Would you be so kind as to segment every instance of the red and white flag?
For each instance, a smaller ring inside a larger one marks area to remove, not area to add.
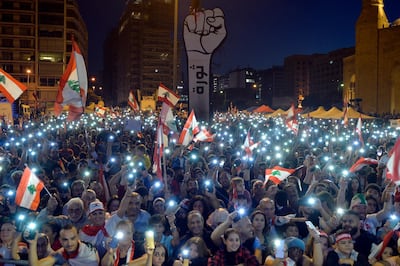
[[[355,130],[359,137],[359,141],[363,144],[361,145],[364,145],[364,143],[362,135],[362,124],[361,115],[358,119],[356,126],[356,129]]]
[[[358,171],[362,169],[365,166],[373,165],[377,165],[378,164],[378,160],[370,158],[367,158],[361,157],[353,164],[349,170],[349,172],[353,173]]]
[[[138,112],[140,109],[137,101],[132,91],[130,91],[129,94],[128,99],[128,103],[133,110],[133,111]]]
[[[44,188],[44,184],[27,166],[24,171],[16,192],[15,202],[18,206],[26,208],[31,210],[36,211],[39,205],[40,201],[40,193]]]
[[[292,130],[296,136],[298,133],[299,126],[298,124],[297,115],[293,104],[292,104],[288,111],[286,119],[286,121],[285,121],[288,128]]]
[[[160,115],[161,122],[163,126],[163,131],[165,135],[167,135],[172,131],[176,132],[177,130],[175,119],[174,115],[173,115],[171,106],[170,106],[164,102],[163,102],[161,110]]]
[[[203,128],[202,128],[198,134],[194,137],[193,141],[196,142],[200,141],[201,142],[213,142],[215,137],[215,134],[210,133],[207,129]]]
[[[72,44],[72,50],[70,59],[67,67],[62,77],[61,78],[58,92],[54,108],[54,112],[56,116],[60,115],[65,105],[69,106],[67,121],[73,121],[79,119],[84,110],[86,103],[87,92],[88,86],[87,73],[85,64],[84,59],[80,50],[76,42],[73,39]]]
[[[180,98],[180,96],[175,93],[162,84],[160,84],[158,88],[157,96],[159,101],[165,102],[172,107],[173,107],[176,105]]]
[[[346,106],[344,110],[343,123],[346,128],[348,125],[349,120],[348,119],[348,107]]]
[[[253,149],[257,147],[259,143],[260,142],[254,143],[253,140],[251,138],[250,134],[250,130],[249,129],[245,139],[244,144],[244,149],[247,155],[248,156],[252,156],[252,153]]]
[[[161,180],[162,180],[162,158],[163,150],[164,146],[163,141],[164,136],[163,131],[163,127],[159,118],[159,122],[157,127],[156,136],[156,141],[154,150],[153,155],[153,163],[152,172],[156,174],[157,177]]]
[[[178,142],[180,144],[186,146],[191,142],[196,134],[199,133],[199,126],[197,121],[193,110],[192,110],[189,116],[181,133]]]
[[[400,183],[400,137],[396,142],[392,150],[391,149],[391,154],[386,165],[386,178],[398,184]]]
[[[276,166],[271,169],[266,169],[265,172],[265,180],[264,184],[266,184],[270,179],[275,184],[279,184],[296,171],[296,169],[289,169],[278,166]]]
[[[100,106],[99,106],[95,108],[95,111],[96,115],[100,116],[101,117],[105,117],[106,115],[107,108]]]
[[[18,81],[9,74],[2,69],[0,69],[0,92],[4,94],[4,95],[10,103],[12,103],[17,99],[21,96],[20,95],[28,88],[25,85]]]

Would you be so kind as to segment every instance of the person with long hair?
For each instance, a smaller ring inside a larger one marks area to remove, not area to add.
[[[223,248],[217,251],[216,254],[208,259],[208,266],[216,266],[235,265],[239,265],[241,264],[249,266],[256,266],[260,265],[255,255],[251,254],[250,251],[245,248],[241,245],[240,234],[236,229],[232,228],[228,228],[225,232],[222,238],[223,242]]]
[[[269,228],[268,226],[266,217],[264,213],[259,210],[255,210],[251,215],[250,218],[252,225],[254,229],[254,235],[258,240],[260,244],[260,248],[262,256],[261,262],[262,260],[262,262],[266,259],[268,250],[268,234]]]
[[[187,250],[187,257],[184,258],[182,254],[179,256],[180,258],[174,261],[173,266],[182,266],[183,264],[183,259],[188,259],[191,266],[205,266],[211,254],[203,239],[200,237],[192,237],[186,241],[182,249],[182,253]]]

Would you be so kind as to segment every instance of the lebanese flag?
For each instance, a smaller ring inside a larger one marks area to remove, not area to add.
[[[213,142],[214,138],[215,138],[215,134],[212,134],[204,128],[202,129],[201,129],[199,133],[194,137],[193,141],[196,142],[200,141],[201,142]]]
[[[156,174],[157,178],[158,178],[162,181],[162,159],[161,161],[164,146],[163,141],[164,136],[163,131],[163,127],[159,120],[159,122],[157,127],[156,136],[156,141],[154,150],[153,155],[153,161],[152,172]]]
[[[296,171],[296,169],[289,169],[278,166],[276,166],[271,169],[266,169],[265,172],[265,180],[264,184],[266,184],[270,179],[274,184],[278,185],[279,184]]]
[[[177,132],[177,126],[176,128],[175,118],[172,112],[172,108],[167,103],[163,102],[160,114],[160,121],[163,127],[163,130],[164,134],[168,136],[171,131]],[[165,141],[164,144],[166,144]]]
[[[356,129],[355,130],[359,137],[359,139],[363,146],[364,144],[364,143],[362,135],[362,125],[361,114],[360,117],[359,117],[356,125]]]
[[[250,131],[249,129],[245,139],[244,144],[244,149],[247,155],[248,156],[252,156],[252,152],[254,148],[256,148],[259,144],[259,142],[255,143],[252,140],[250,136]]]
[[[15,202],[18,206],[26,208],[31,210],[36,211],[39,205],[40,201],[40,194],[44,187],[44,184],[27,166],[24,171],[16,192]]]
[[[391,180],[397,184],[399,184],[400,182],[400,138],[396,141],[395,145],[391,151],[391,154],[386,165],[386,178]]]
[[[347,108],[346,106],[344,110],[343,123],[346,128],[348,125],[349,120],[348,119],[348,112],[347,114],[348,110],[348,106]]]
[[[83,57],[79,48],[76,42],[72,39],[72,50],[70,59],[67,67],[62,77],[61,78],[59,88],[54,107],[54,112],[56,116],[60,115],[65,105],[69,106],[69,110],[68,114],[67,121],[73,121],[79,119],[84,110],[86,103],[87,92],[88,86],[87,73],[85,63]]]
[[[180,96],[176,94],[172,91],[162,84],[160,84],[158,88],[158,94],[157,92],[158,100],[164,102],[165,102],[172,107],[173,107],[176,105],[180,98]]]
[[[195,135],[200,132],[199,127],[199,126],[197,121],[193,110],[192,110],[189,116],[181,133],[178,142],[180,144],[186,146],[193,140],[194,135]]]
[[[132,91],[130,91],[128,97],[128,103],[133,110],[133,111],[138,112],[139,110],[139,106],[137,101]]]
[[[4,95],[10,103],[12,103],[17,99],[21,96],[20,95],[28,88],[25,85],[18,81],[9,74],[2,69],[0,69],[0,92],[4,94]]]
[[[298,134],[299,124],[298,126],[298,121],[296,117],[297,115],[293,104],[292,104],[288,111],[285,123],[286,123],[287,127],[293,131],[296,136]]]
[[[107,108],[100,106],[98,107],[96,107],[96,114],[101,117],[105,117],[106,112]]]
[[[361,158],[357,160],[355,164],[353,164],[349,170],[349,172],[353,173],[358,171],[362,169],[365,166],[373,165],[377,165],[378,164],[378,160],[370,158],[366,158],[362,157]]]

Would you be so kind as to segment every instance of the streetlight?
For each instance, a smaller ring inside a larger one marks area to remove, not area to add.
[[[31,70],[29,69],[26,70],[27,76],[27,88],[29,88],[29,80],[31,72]]]

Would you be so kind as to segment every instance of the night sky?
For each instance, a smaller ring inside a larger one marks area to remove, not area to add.
[[[275,65],[283,65],[284,57],[296,54],[302,54],[325,53],[336,49],[355,46],[355,24],[361,9],[362,0],[232,0],[202,0],[202,6],[207,9],[219,7],[224,11],[227,31],[227,37],[224,42],[216,51],[213,58],[213,72],[222,74],[238,67],[252,67],[256,69],[265,69]],[[125,4],[125,0],[98,0],[94,1],[78,0],[81,12],[88,28],[89,36],[89,56],[88,69],[89,75],[97,74],[102,68],[103,43],[108,33],[112,28],[117,26]],[[385,0],[385,10],[390,22],[400,17],[400,0]],[[179,25],[182,25],[188,10],[189,1],[180,0],[180,12]],[[182,38],[182,30],[177,37]]]

